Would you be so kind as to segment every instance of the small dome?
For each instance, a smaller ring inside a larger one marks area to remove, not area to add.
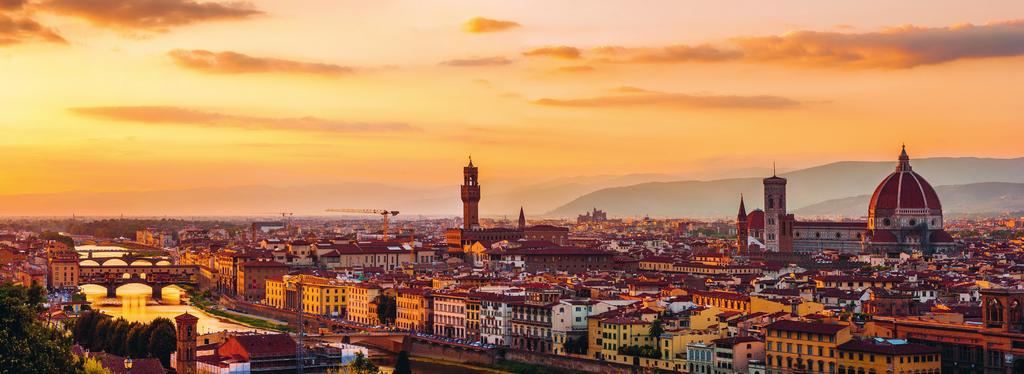
[[[765,218],[764,211],[760,209],[755,209],[748,214],[746,222],[748,226],[748,230],[754,231],[757,230],[764,230],[765,222]]]

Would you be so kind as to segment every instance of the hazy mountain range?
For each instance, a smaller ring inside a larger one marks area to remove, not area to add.
[[[326,208],[372,208],[400,210],[403,216],[462,214],[458,185],[435,187],[398,186],[373,183],[348,183],[344,184],[285,187],[255,186],[126,192],[76,192],[0,196],[0,215],[147,215],[151,216],[198,215],[255,215],[286,211],[304,215],[314,214],[323,215]],[[681,175],[661,174],[634,174],[564,177],[533,184],[482,181],[481,214],[514,218],[520,206],[524,206],[528,216],[555,216],[572,217],[595,207],[606,210],[613,216],[698,217],[730,217],[735,215],[740,193],[745,194],[748,210],[762,206],[761,175],[713,180],[685,180]],[[912,159],[913,168],[936,187],[947,212],[980,213],[1024,209],[1024,159],[958,158]],[[895,162],[851,162],[835,163],[779,174],[788,179],[789,209],[801,215],[860,216],[866,214],[867,201],[874,188],[895,167]],[[739,175],[764,174],[748,170]],[[738,175],[737,170],[726,175]]]
[[[579,197],[551,211],[552,216],[569,216],[597,206],[616,216],[629,215],[717,217],[735,215],[740,193],[745,195],[747,209],[763,206],[762,176],[705,181],[655,182],[598,190]],[[895,161],[878,162],[840,162],[779,174],[788,179],[788,210],[799,212],[801,208],[828,201],[870,195],[879,182],[895,168]],[[976,158],[931,158],[911,160],[913,168],[934,186],[967,185],[985,182],[1003,182],[1024,183],[1024,158],[1006,159]],[[966,186],[956,189],[943,189],[939,191],[940,197],[952,213],[955,208],[979,204],[978,199],[956,200],[970,196],[988,196],[982,192],[971,192],[982,186]],[[825,204],[817,207],[812,211],[821,215],[845,215],[860,216],[866,214],[867,205],[865,198],[859,208],[854,209],[836,202],[837,211],[833,212]],[[959,191],[948,197],[943,195],[943,191]],[[998,202],[986,202],[980,206],[997,206]]]
[[[1012,212],[1024,210],[1024,183],[985,182],[962,185],[948,185],[935,187],[943,205],[944,212],[949,213],[975,214],[980,213]],[[794,211],[799,215],[817,216],[822,215],[841,215],[851,217],[867,215],[866,211],[871,195],[861,195],[852,197],[830,200],[804,207]]]

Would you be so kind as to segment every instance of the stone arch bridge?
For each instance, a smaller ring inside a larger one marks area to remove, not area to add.
[[[83,285],[90,284],[101,286],[107,290],[107,297],[112,298],[116,297],[116,289],[123,285],[134,283],[146,285],[152,287],[152,299],[157,300],[162,298],[163,287],[174,285],[197,285],[198,265],[127,265],[94,266],[80,266],[79,283]]]

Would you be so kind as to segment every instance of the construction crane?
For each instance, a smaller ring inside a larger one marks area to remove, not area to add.
[[[282,216],[282,220],[285,225],[285,229],[290,235],[291,231],[291,217],[295,214],[292,212],[264,212],[258,214],[269,214],[280,215]]]
[[[396,211],[381,209],[363,209],[341,208],[336,208],[332,209],[327,209],[328,212],[346,213],[367,214],[378,214],[383,216],[383,233],[382,237],[384,241],[388,240],[389,217],[398,215],[400,211]]]

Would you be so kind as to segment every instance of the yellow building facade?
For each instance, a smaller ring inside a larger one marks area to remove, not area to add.
[[[849,325],[783,320],[765,326],[766,338],[766,364],[768,372],[788,372],[801,371],[832,373],[836,373],[838,354],[837,347],[851,339],[851,333]]]
[[[859,340],[852,340],[837,347],[838,354],[837,367],[837,374],[939,374],[941,370],[941,349],[934,347],[930,347],[925,345],[899,342],[894,345],[891,341]]]
[[[413,288],[397,290],[396,299],[396,317],[395,324],[399,329],[408,331],[427,332],[432,331],[430,326],[431,306],[431,299],[429,295],[429,290]]]

